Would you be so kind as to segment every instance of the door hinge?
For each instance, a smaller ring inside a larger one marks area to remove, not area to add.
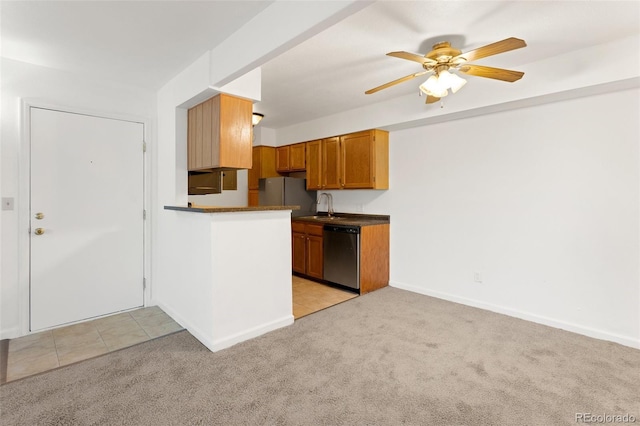
[[[143,220],[146,220],[147,212],[146,214],[146,209],[143,209]]]
[[[143,141],[142,144],[143,152],[146,152],[147,148],[146,141]]]
[[[147,278],[143,277],[143,290],[147,289],[146,288],[146,279]]]

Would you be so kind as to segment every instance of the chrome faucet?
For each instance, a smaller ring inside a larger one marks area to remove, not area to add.
[[[318,199],[317,203],[318,205],[321,203],[323,196],[326,196],[327,200],[328,216],[331,217],[334,215],[333,204],[332,194],[326,193],[321,193]]]

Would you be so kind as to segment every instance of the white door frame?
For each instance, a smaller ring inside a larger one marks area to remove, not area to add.
[[[151,212],[151,173],[150,160],[153,149],[150,121],[148,118],[67,106],[36,99],[23,99],[21,111],[21,145],[20,150],[17,209],[18,213],[18,241],[19,321],[19,335],[23,336],[31,333],[30,328],[30,237],[29,231],[30,221],[30,182],[31,176],[30,169],[31,161],[30,138],[31,119],[30,111],[32,107],[104,118],[135,122],[143,124],[143,132],[146,145],[146,153],[143,157],[143,200],[146,213],[146,219],[143,226],[143,269],[146,282],[146,287],[143,292],[143,302],[146,307],[151,300],[151,224],[153,219]]]

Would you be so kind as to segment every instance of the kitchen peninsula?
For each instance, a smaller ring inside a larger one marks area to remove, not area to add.
[[[298,210],[299,206],[223,207],[199,207],[165,206],[166,214],[173,215],[174,228],[172,238],[173,252],[185,252],[190,254],[190,262],[177,263],[171,267],[177,272],[171,278],[175,285],[163,291],[161,308],[212,351],[220,350],[240,342],[293,323],[291,283],[291,210]],[[163,262],[172,262],[172,258],[163,257]]]

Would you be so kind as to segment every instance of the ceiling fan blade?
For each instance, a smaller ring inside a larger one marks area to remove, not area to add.
[[[393,52],[387,53],[387,55],[403,59],[414,61],[422,64],[426,64],[435,65],[437,62],[431,59],[421,55],[416,54],[403,51]]]
[[[428,104],[434,103],[439,101],[440,99],[440,98],[429,95],[428,94],[425,103]]]
[[[470,75],[500,80],[510,82],[518,81],[524,74],[524,72],[503,69],[477,65],[467,64],[460,67],[459,71]]]
[[[451,59],[451,62],[457,63],[470,62],[486,57],[524,47],[526,46],[525,41],[517,38],[512,37],[507,39],[484,46],[479,48],[459,55]]]
[[[398,79],[387,83],[377,87],[369,90],[364,93],[366,94],[371,94],[387,88],[392,86],[414,78],[427,73],[431,71],[424,70],[426,71],[424,71],[418,72]]]

